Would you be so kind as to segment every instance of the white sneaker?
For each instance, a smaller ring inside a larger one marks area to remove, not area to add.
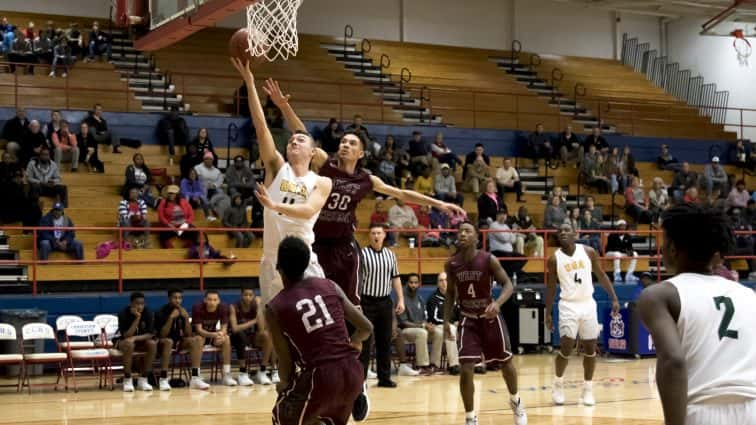
[[[563,381],[554,381],[553,386],[552,395],[552,399],[555,405],[563,405],[565,401],[564,389],[564,385]]]
[[[510,406],[513,412],[514,417],[515,425],[527,425],[528,421],[524,406],[520,397],[517,401],[510,399]]]
[[[237,386],[238,384],[236,380],[229,374],[225,374],[222,379],[222,384],[226,386]]]
[[[250,386],[254,385],[254,382],[252,381],[247,373],[239,373],[237,377],[237,381],[240,386]]]
[[[370,369],[368,369],[367,374],[367,379],[377,379],[377,373]]]
[[[50,76],[48,77],[55,78],[55,72],[50,72],[48,75]]]
[[[255,380],[256,380],[258,384],[265,385],[271,385],[272,383],[271,379],[268,376],[266,372],[259,370],[255,376]]]
[[[192,376],[190,382],[190,388],[193,389],[206,390],[210,388],[210,385],[205,382],[201,378],[197,376]]]
[[[217,220],[217,218],[213,216],[209,216],[205,219],[209,222],[213,222]]]
[[[421,373],[420,372],[411,368],[408,364],[401,364],[398,371],[398,375],[403,376],[417,376]]]
[[[279,375],[278,370],[273,370],[271,373],[271,381],[273,384],[277,384],[280,383],[280,379]]]
[[[151,391],[153,390],[152,386],[148,383],[148,381],[146,377],[141,377],[137,379],[137,384],[136,388],[140,391]]]
[[[162,391],[171,391],[171,387],[170,384],[169,379],[165,378],[160,378],[159,381],[159,390]]]
[[[593,406],[596,404],[595,399],[593,395],[592,388],[592,383],[585,382],[583,387],[582,396],[582,401],[583,405],[588,406]]]
[[[67,78],[67,73],[64,72],[62,75],[62,78]]]
[[[126,392],[134,392],[133,378],[124,378],[123,383],[123,391]]]
[[[477,417],[472,417],[474,418],[467,418],[465,422],[465,425],[478,425],[478,421]]]

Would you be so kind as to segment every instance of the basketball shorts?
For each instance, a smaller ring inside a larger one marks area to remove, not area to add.
[[[264,305],[271,301],[283,288],[283,284],[280,275],[276,269],[276,262],[270,261],[263,257],[261,264],[260,275],[260,281],[261,297]],[[305,271],[305,277],[314,277],[325,278],[324,272],[319,264],[316,255],[312,255],[310,263]]]
[[[354,240],[350,239],[339,240],[317,243],[313,244],[313,250],[317,255],[326,277],[339,285],[354,305],[360,305],[360,300],[358,286],[361,260],[359,248]]]
[[[717,404],[694,404],[687,407],[686,425],[706,425],[721,424],[756,425],[756,399],[739,403]]]
[[[363,367],[356,357],[352,357],[300,371],[284,392],[280,393],[272,412],[274,425],[291,425],[306,424],[322,422],[335,425],[346,425],[350,417],[355,399],[362,392],[363,384]]]
[[[482,359],[487,363],[507,362],[512,356],[512,352],[507,329],[500,316],[492,319],[482,318],[474,318],[463,316],[458,328],[458,339],[459,359],[460,363],[479,363]]]
[[[576,339],[579,335],[582,340],[593,340],[598,338],[600,331],[597,315],[597,305],[594,299],[591,298],[584,301],[570,301],[560,300],[559,305],[559,322],[558,326],[561,337],[566,337],[572,339]]]

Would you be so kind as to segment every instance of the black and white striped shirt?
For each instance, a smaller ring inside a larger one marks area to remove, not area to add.
[[[399,276],[396,256],[390,249],[384,248],[379,251],[374,250],[370,245],[362,249],[363,275],[360,291],[362,296],[377,297],[385,297],[390,295],[392,290],[392,279]]]

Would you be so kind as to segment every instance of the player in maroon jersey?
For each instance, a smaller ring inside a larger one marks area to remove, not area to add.
[[[273,423],[279,425],[314,424],[327,423],[337,425],[346,425],[357,397],[363,390],[363,368],[358,359],[362,343],[372,333],[372,325],[367,319],[348,299],[338,285],[328,279],[314,278],[302,278],[309,263],[310,249],[301,239],[289,235],[279,244],[277,268],[285,288],[266,305],[265,316],[279,360],[280,382],[277,386],[279,396],[273,411]],[[356,328],[351,337],[347,334],[346,321]]]
[[[478,241],[478,231],[470,222],[465,222],[460,225],[457,240],[458,252],[446,262],[445,269],[448,278],[447,297],[444,310],[444,332],[448,340],[453,340],[450,324],[455,304],[459,304],[462,319],[459,325],[458,336],[459,358],[461,365],[460,388],[466,413],[466,425],[477,425],[477,418],[474,412],[474,366],[483,359],[487,363],[500,363],[503,377],[510,392],[510,406],[513,411],[516,425],[527,425],[527,416],[518,392],[517,373],[512,361],[512,353],[507,329],[500,315],[500,308],[509,299],[513,292],[513,285],[497,259],[488,252],[477,249]],[[499,299],[493,300],[492,295],[493,280],[503,285]]]

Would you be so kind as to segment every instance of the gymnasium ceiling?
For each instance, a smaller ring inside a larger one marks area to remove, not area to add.
[[[553,0],[562,3],[566,3],[586,7],[643,15],[676,18],[684,16],[712,17],[733,5],[734,0]],[[756,20],[756,0],[741,0],[736,12],[729,19],[751,21]]]

